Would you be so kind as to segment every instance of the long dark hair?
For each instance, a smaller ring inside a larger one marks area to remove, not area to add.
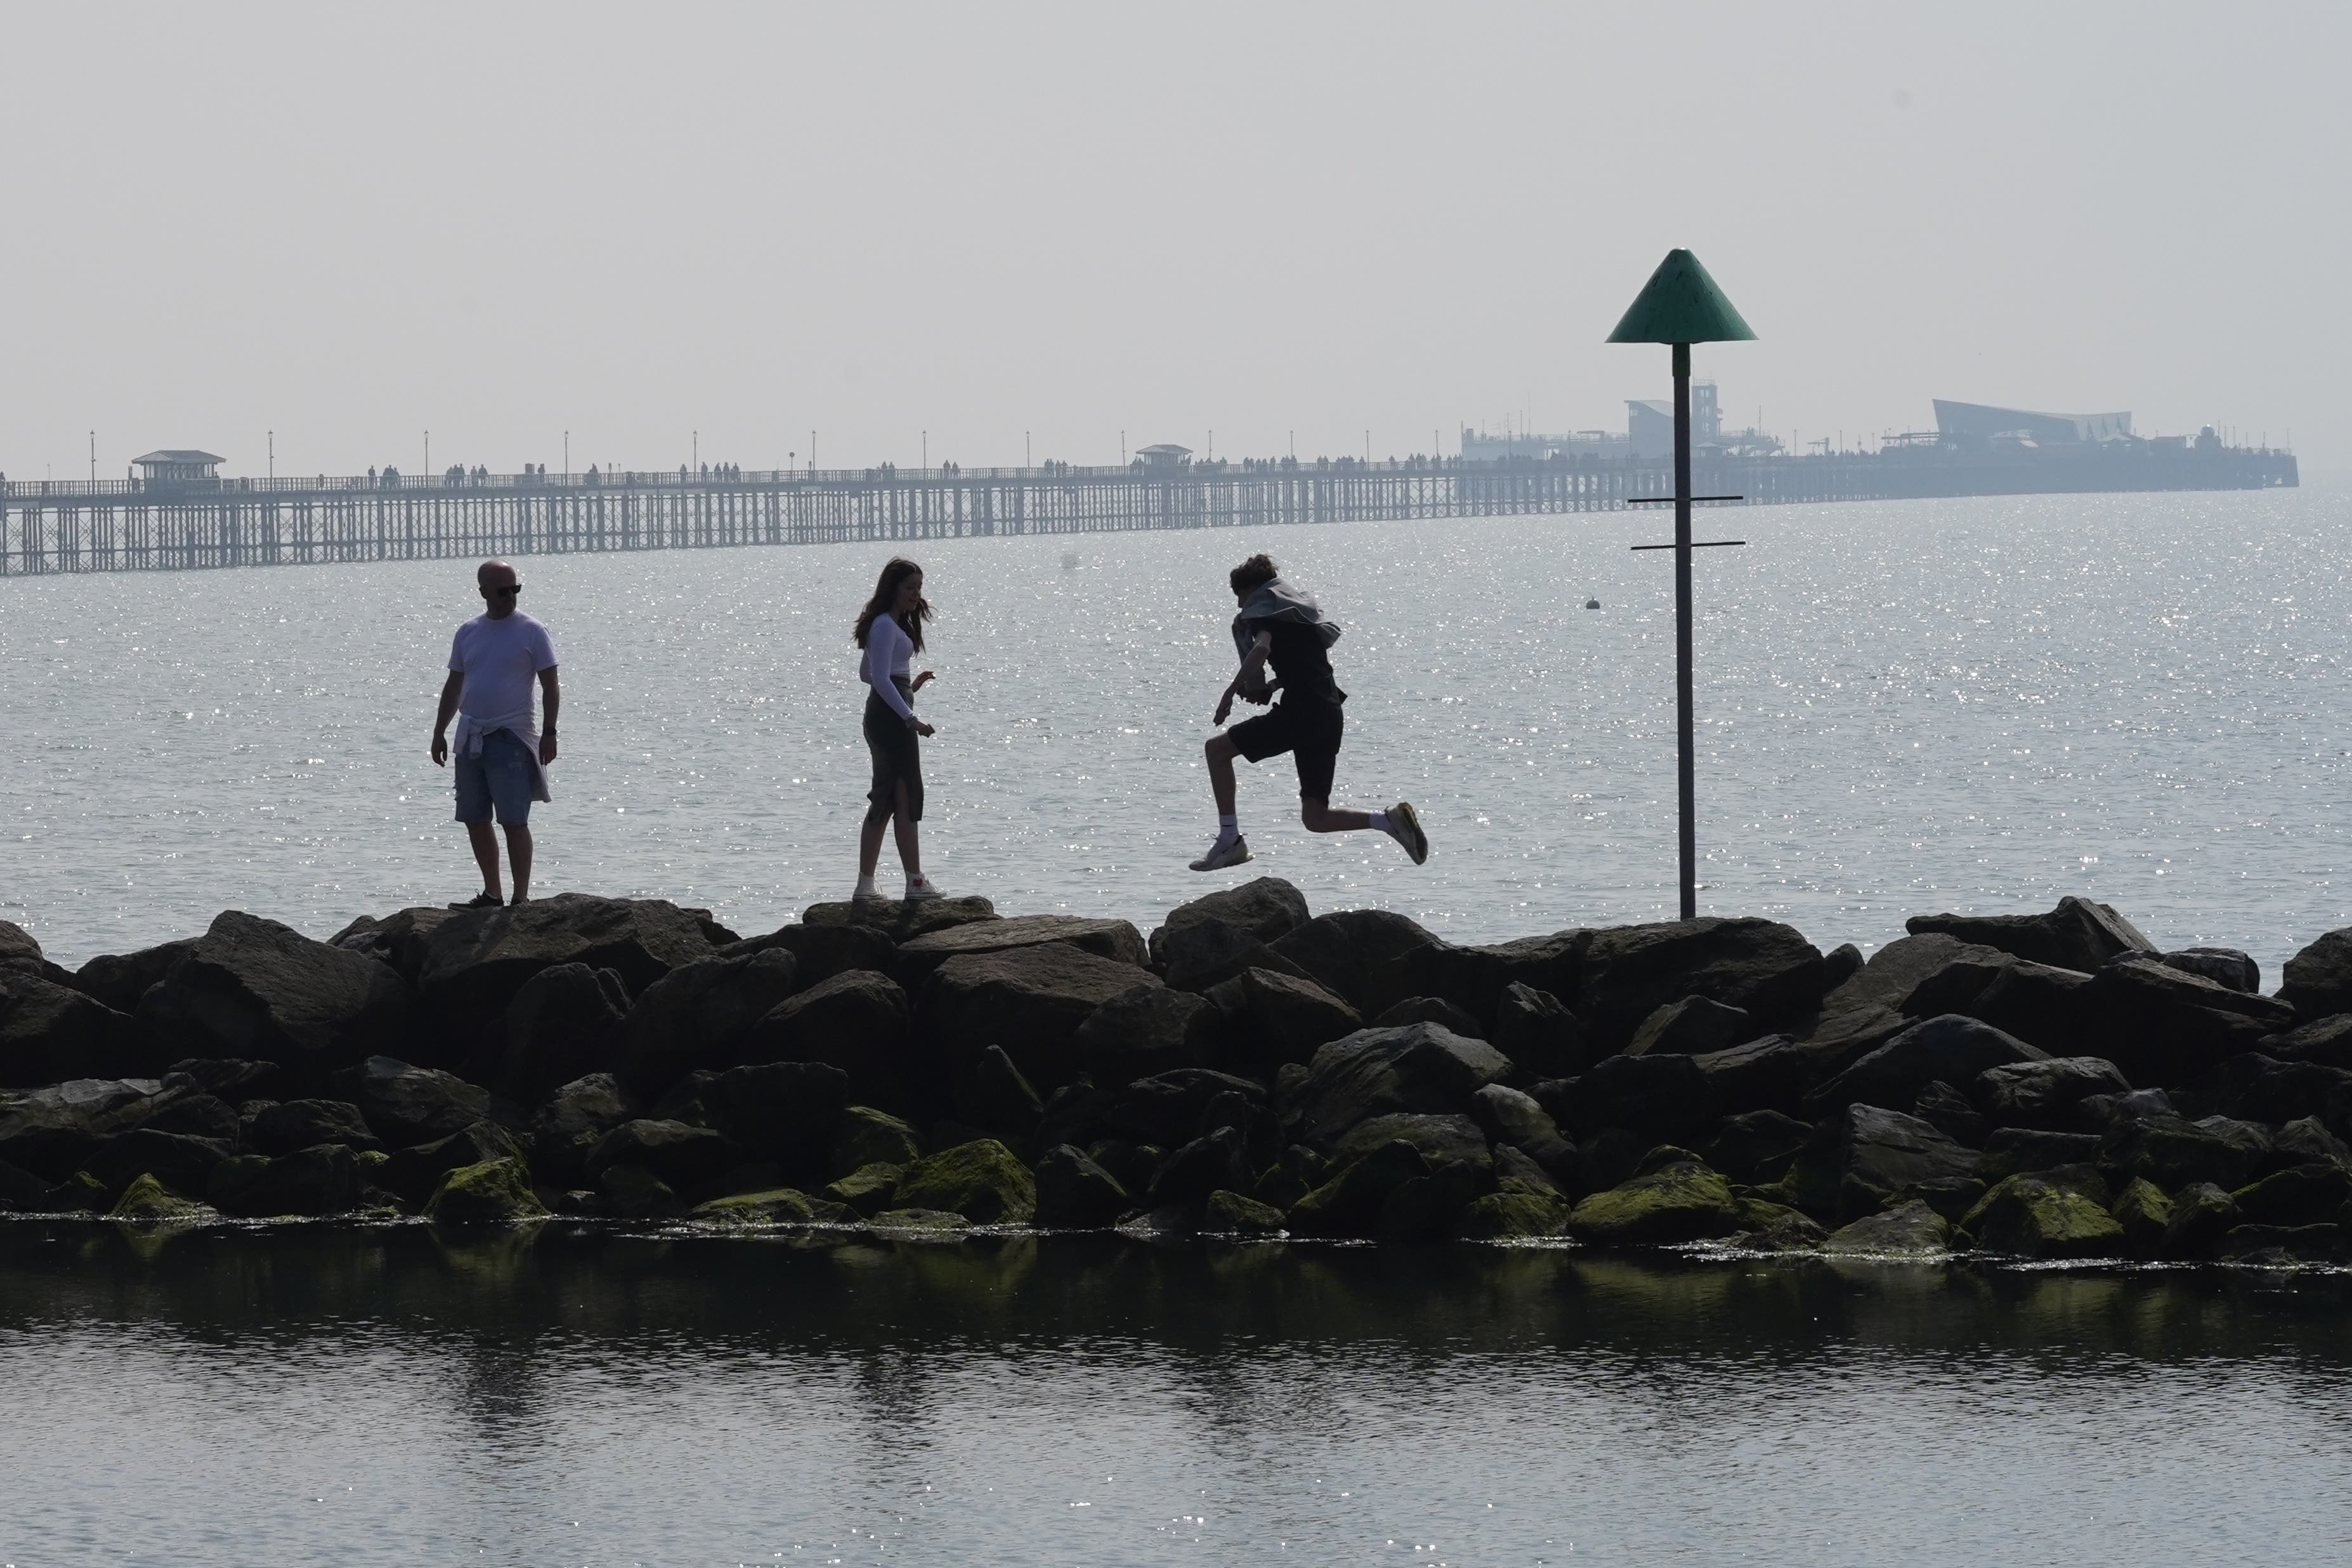
[[[908,576],[920,574],[922,570],[917,562],[902,557],[893,557],[883,568],[873,595],[856,618],[853,639],[859,648],[866,647],[871,626],[877,617],[890,614],[901,584]],[[919,652],[925,647],[922,623],[931,618],[934,612],[927,598],[919,597],[912,616],[898,618],[898,623],[909,638],[913,650]]]

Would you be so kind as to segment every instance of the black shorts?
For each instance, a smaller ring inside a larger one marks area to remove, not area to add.
[[[1339,703],[1318,701],[1295,702],[1286,697],[1266,712],[1233,726],[1225,732],[1242,756],[1255,763],[1288,751],[1293,754],[1302,798],[1329,801],[1344,729],[1344,711]]]

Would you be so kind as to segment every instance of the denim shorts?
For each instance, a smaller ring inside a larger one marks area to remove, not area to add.
[[[495,806],[497,821],[505,826],[525,825],[535,793],[533,762],[527,742],[510,730],[501,729],[483,736],[478,755],[461,749],[454,758],[457,821],[470,823],[488,822]]]

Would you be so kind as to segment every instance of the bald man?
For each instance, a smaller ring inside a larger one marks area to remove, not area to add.
[[[533,847],[527,818],[532,801],[551,801],[545,768],[556,759],[560,691],[555,651],[544,625],[517,607],[521,585],[511,565],[491,560],[478,568],[478,584],[486,611],[457,628],[429,752],[436,765],[446,765],[452,750],[446,731],[453,714],[457,717],[456,819],[464,824],[485,883],[481,893],[452,909],[496,908],[504,904],[497,839],[490,827],[493,813],[506,837],[514,889],[513,905],[528,899]],[[533,724],[532,689],[534,676],[543,699],[544,729]]]

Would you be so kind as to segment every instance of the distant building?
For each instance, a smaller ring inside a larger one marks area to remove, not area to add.
[[[226,459],[218,456],[194,449],[159,449],[133,459],[133,465],[142,470],[142,478],[149,485],[159,485],[218,480],[217,466]]]
[[[1135,455],[1138,459],[1151,468],[1173,468],[1184,466],[1192,455],[1192,448],[1171,443],[1160,443],[1139,448]]]
[[[2041,446],[2081,444],[2133,439],[2130,413],[2125,412],[2086,415],[2060,415],[1936,399],[1934,403],[1939,437],[1945,444],[1975,445],[1996,439],[2023,440]]]
[[[1674,449],[1674,406],[1670,401],[1628,400],[1628,436],[1632,455],[1638,458],[1671,458]],[[1711,381],[1694,381],[1691,385],[1692,441],[1695,447],[1717,442],[1720,436],[1720,419],[1717,384]]]
[[[1465,426],[1460,432],[1461,457],[1471,461],[1490,461],[1503,458],[1573,459],[1588,458],[1607,460],[1623,459],[1628,450],[1625,436],[1607,431],[1592,430],[1551,434],[1516,432],[1491,434]]]

